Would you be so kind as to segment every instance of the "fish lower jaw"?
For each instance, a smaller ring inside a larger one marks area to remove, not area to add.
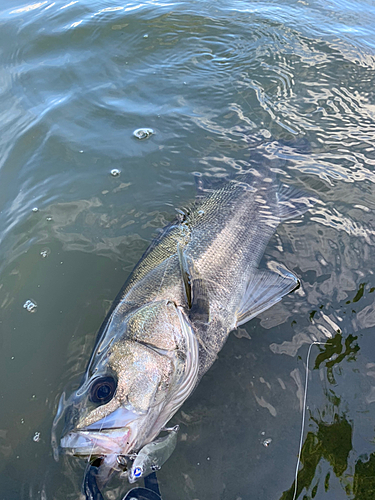
[[[94,431],[78,430],[69,433],[61,439],[61,448],[67,453],[72,455],[85,457],[98,456],[105,456],[114,454],[119,455],[124,455],[129,453],[131,445],[131,433],[128,427],[117,429],[103,429],[100,431]]]

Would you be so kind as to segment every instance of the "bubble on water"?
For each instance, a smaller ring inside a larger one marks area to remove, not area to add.
[[[260,134],[264,136],[263,137],[267,138],[271,138],[272,135],[271,135],[270,131],[266,130],[267,129],[262,129],[261,131],[260,129]]]
[[[263,446],[267,447],[271,444],[272,440],[271,438],[268,438],[266,439],[262,442]]]
[[[50,249],[46,248],[48,249],[43,249],[40,253],[40,255],[43,257],[41,258],[45,258],[48,257],[50,253]]]
[[[148,34],[144,34],[143,37],[144,38],[148,38],[149,35]]]
[[[33,300],[27,300],[23,306],[28,312],[32,313],[36,311],[37,307],[37,305],[35,301]]]
[[[154,130],[150,128],[139,128],[141,129],[136,129],[133,133],[134,137],[138,138],[136,139],[142,140],[147,138],[154,134]]]
[[[33,437],[33,441],[35,442],[39,442],[40,440],[40,432],[35,432],[34,436]]]
[[[112,169],[110,172],[110,174],[114,177],[116,177],[120,175],[120,170],[118,169]]]
[[[35,213],[39,211],[39,208],[37,207],[33,207],[32,209],[32,213],[33,212]]]

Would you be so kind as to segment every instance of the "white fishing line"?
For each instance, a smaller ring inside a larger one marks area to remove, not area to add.
[[[332,345],[329,343],[315,341],[310,344],[307,355],[306,362],[306,371],[304,392],[303,405],[302,418],[300,439],[299,448],[296,467],[295,474],[295,485],[293,499],[291,500],[296,500],[297,496],[298,478],[299,467],[301,463],[301,455],[303,443],[303,438],[304,432],[306,411],[307,393],[308,384],[309,366],[309,362],[311,350],[314,345]]]
[[[97,443],[97,442],[93,440],[93,442],[90,453],[88,457],[88,461],[86,469],[86,472],[83,480],[83,484],[82,487],[84,487],[85,481],[85,477],[87,472],[90,467],[91,463],[91,460],[95,446]],[[99,435],[102,430],[107,416],[105,416],[99,430]]]
[[[90,462],[90,461],[92,457],[93,451],[95,447],[95,446],[97,443],[97,441],[93,441],[93,445],[90,453],[89,460],[89,464]],[[101,425],[98,433],[100,434],[101,430],[102,431],[106,418],[107,420],[107,414],[103,419],[103,421]]]

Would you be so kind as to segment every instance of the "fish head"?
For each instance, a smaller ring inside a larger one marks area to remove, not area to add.
[[[192,391],[196,384],[198,373],[198,344],[189,321],[182,310],[173,303],[164,301],[143,306],[121,320],[114,314],[102,339],[93,355],[81,386],[67,400],[63,394],[54,423],[54,430],[61,422],[64,426],[59,448],[70,454],[90,458],[101,457],[110,462],[112,467],[116,468],[116,457],[132,455],[154,439]]]

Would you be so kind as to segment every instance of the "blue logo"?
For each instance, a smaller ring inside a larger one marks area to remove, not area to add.
[[[142,473],[142,469],[141,467],[137,467],[135,468],[133,473],[135,477],[140,477]]]

